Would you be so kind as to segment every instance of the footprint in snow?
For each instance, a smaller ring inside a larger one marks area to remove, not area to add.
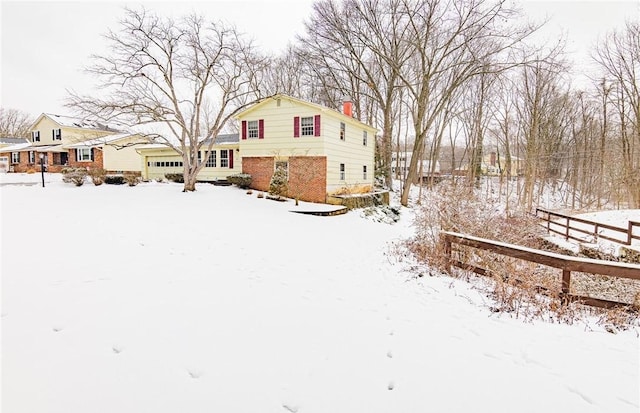
[[[53,328],[52,326],[52,331],[57,333],[58,332],[62,331],[64,328],[60,326],[54,326]]]
[[[203,372],[199,370],[195,369],[187,369],[187,371],[190,377],[194,379],[196,379],[200,378],[203,374]]]
[[[299,406],[292,406],[287,404],[283,404],[282,407],[286,410],[292,413],[297,413],[299,408],[297,407]]]
[[[123,351],[123,347],[117,345],[113,345],[115,346],[112,346],[112,350],[115,354],[119,354]]]
[[[388,388],[389,391],[394,390],[395,386],[395,385],[394,381],[390,381],[387,388]]]
[[[393,358],[393,356],[392,351],[388,351],[387,353],[387,357],[389,358]]]

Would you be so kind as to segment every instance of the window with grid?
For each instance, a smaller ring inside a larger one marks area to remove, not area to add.
[[[220,153],[220,167],[222,168],[226,168],[229,166],[229,162],[228,151],[226,150],[221,150]]]
[[[32,140],[33,142],[40,141],[40,132],[38,131],[33,131],[31,132]]]
[[[340,125],[340,140],[345,140],[345,132],[346,126],[344,122],[341,122]]]
[[[310,117],[301,117],[300,119],[301,131],[301,135],[304,136],[314,136],[314,117],[312,116]]]
[[[342,163],[340,165],[340,180],[345,180],[345,165],[346,164]]]
[[[205,167],[216,167],[216,152],[217,151],[213,150],[209,153],[209,155],[206,162]]]
[[[53,140],[61,140],[62,138],[61,129],[53,129],[52,132],[52,136]]]
[[[247,124],[247,137],[250,138],[255,138],[255,139],[259,138],[259,122],[256,120],[252,121],[248,121]]]
[[[20,153],[18,152],[12,152],[11,155],[11,162],[15,164],[20,162]]]
[[[28,161],[30,164],[34,164],[35,162],[35,152],[33,151],[29,151],[28,154]]]
[[[367,146],[367,131],[363,131],[363,146]]]
[[[365,165],[363,165],[363,179],[366,180],[367,178],[367,166]]]

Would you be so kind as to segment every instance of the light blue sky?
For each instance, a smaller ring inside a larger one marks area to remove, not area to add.
[[[89,62],[88,56],[101,50],[104,45],[101,35],[109,27],[115,27],[125,5],[134,6],[141,4],[163,15],[172,13],[178,16],[195,10],[213,18],[221,18],[234,23],[240,30],[249,34],[266,50],[281,51],[303,27],[302,22],[310,13],[312,0],[268,0],[185,2],[148,2],[138,3],[83,1],[69,2],[15,2],[2,0],[0,9],[1,41],[0,94],[2,107],[23,110],[35,117],[43,112],[63,114],[69,113],[62,105],[67,89],[72,88],[78,91],[90,90],[94,82],[80,70]],[[540,35],[542,39],[555,40],[564,29],[568,36],[568,51],[576,51],[571,57],[585,62],[589,47],[604,30],[623,26],[625,18],[638,17],[639,2],[633,1],[547,1],[527,0],[522,3],[529,16],[538,20],[547,15],[552,19]]]

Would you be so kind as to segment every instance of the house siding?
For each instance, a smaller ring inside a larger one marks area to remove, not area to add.
[[[103,149],[104,169],[110,172],[122,171],[141,172],[142,163],[141,165],[140,156],[136,150],[138,148],[143,147],[143,144],[129,146],[123,147],[123,146],[141,141],[139,137],[134,137],[123,139],[113,143],[103,145]]]
[[[273,158],[285,160],[300,157],[319,157],[324,159],[323,164],[316,164],[324,173],[323,203],[326,194],[352,192],[368,192],[374,185],[374,175],[375,129],[349,117],[327,108],[302,102],[283,96],[279,98],[270,98],[245,111],[238,116],[239,122],[264,120],[264,139],[244,139],[240,141],[240,153],[244,159],[256,159],[243,169],[246,174],[254,170],[261,175],[254,178],[256,189],[268,190],[268,181],[273,171]],[[298,122],[299,136],[295,136],[295,120],[304,117],[314,117],[314,135],[320,132],[320,136],[303,136],[300,124]],[[340,123],[345,123],[345,140],[340,139]],[[340,179],[340,164],[345,164],[346,173],[345,179]],[[367,146],[363,145],[363,131],[367,131]],[[363,178],[363,166],[367,167],[367,178]],[[270,159],[267,166],[258,160]],[[293,171],[290,163],[290,179]],[[314,194],[314,201],[320,198]],[[268,170],[269,178],[264,176]]]
[[[66,127],[60,125],[45,115],[44,114],[32,127],[29,132],[38,131],[40,132],[40,141],[32,143],[35,145],[56,145],[58,144],[69,145],[104,136],[115,133],[107,131]],[[61,129],[62,133],[62,140],[53,140],[52,131],[55,129]],[[31,142],[31,133],[28,138]]]
[[[155,179],[160,180],[164,179],[166,173],[184,173],[184,166],[163,166],[165,167],[150,166],[150,163],[163,162],[183,162],[182,157],[171,148],[165,148],[145,149],[139,146],[141,163],[141,175],[144,180],[151,180]],[[228,176],[240,173],[242,170],[242,160],[236,154],[237,145],[216,145],[211,149],[216,152],[216,167],[203,167],[196,178],[200,181],[213,181],[226,179]],[[232,150],[233,168],[225,167],[220,167],[220,150]],[[202,152],[202,162],[206,162],[204,149]]]

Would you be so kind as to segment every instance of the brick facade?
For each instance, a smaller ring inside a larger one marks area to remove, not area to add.
[[[68,166],[74,167],[103,168],[103,151],[95,148],[93,151],[94,160],[90,162],[77,162],[75,150],[72,149],[65,153],[49,152],[46,158],[45,171],[52,173],[59,173],[64,168]],[[18,152],[19,156],[19,163],[11,163],[12,156],[11,152],[0,152],[0,156],[7,156],[14,172],[19,173],[36,172],[40,172],[40,160],[37,148],[34,152],[35,163],[29,163],[29,151],[24,151]],[[67,154],[66,162],[63,154]]]
[[[74,167],[85,167],[90,169],[97,168],[103,168],[103,151],[97,148],[92,148],[93,156],[93,161],[82,161],[80,162],[76,160],[76,150],[72,149],[69,150],[68,162],[69,166]]]
[[[289,188],[288,197],[295,198],[306,201],[323,203],[326,199],[326,157],[297,156],[299,157],[288,157]],[[274,171],[275,157],[243,157],[242,161],[243,173],[252,175],[252,181],[251,188],[265,192],[269,192],[269,184]]]
[[[262,191],[268,192],[269,188],[269,184],[274,171],[274,157],[242,157],[242,172],[252,176],[252,181],[251,188]]]
[[[326,157],[320,156],[299,156],[289,158],[289,197],[297,198],[305,201],[323,203],[326,201],[326,191],[327,185],[326,181],[327,171],[327,161]]]

